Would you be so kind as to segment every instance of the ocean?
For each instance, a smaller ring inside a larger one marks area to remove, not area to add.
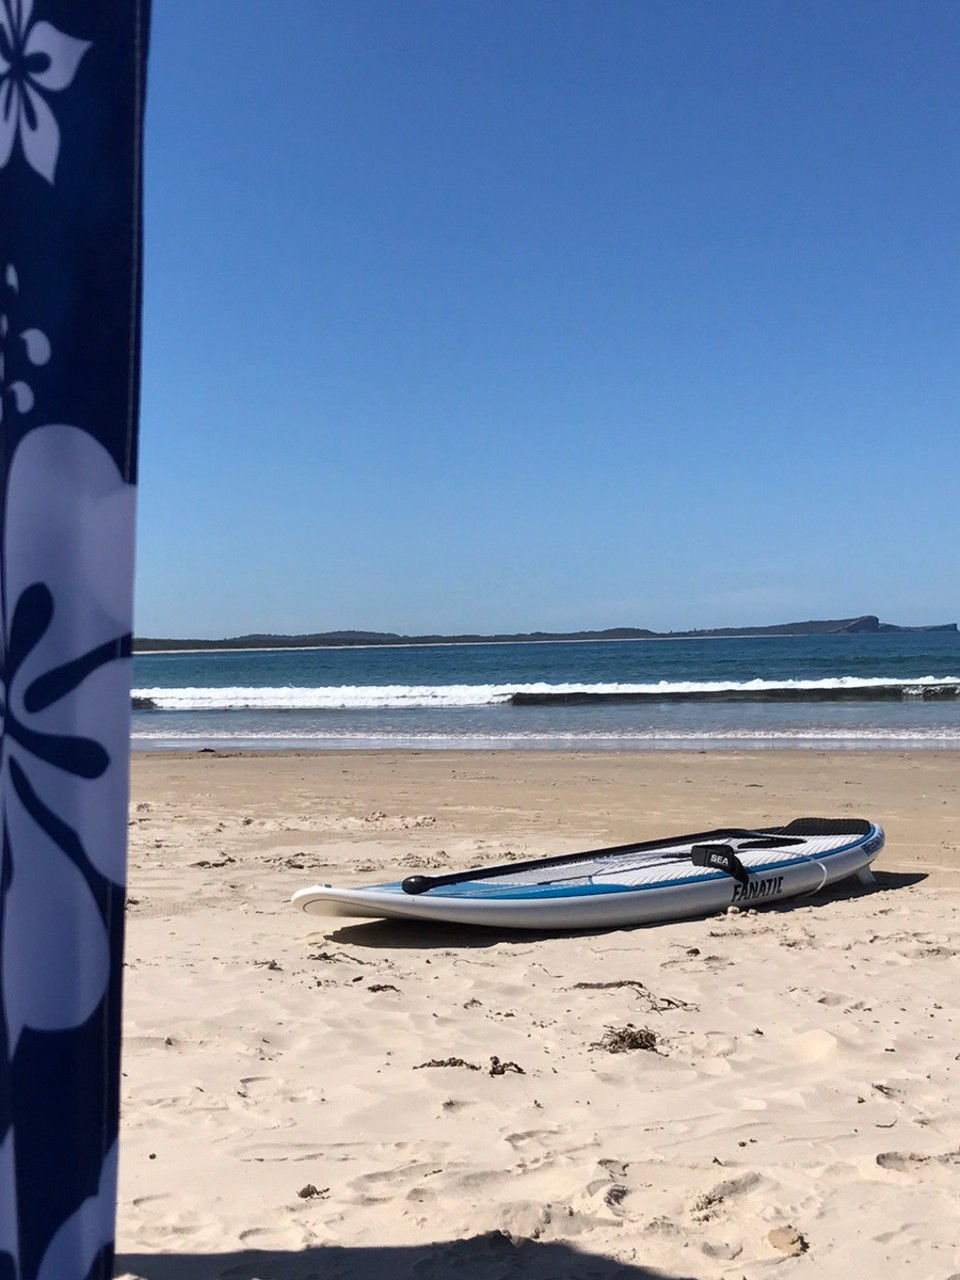
[[[139,654],[134,657],[134,697],[151,700],[155,708],[133,712],[134,750],[195,749],[573,749],[580,750],[786,748],[960,748],[960,632],[929,632],[831,636],[383,646],[294,650],[216,651]]]

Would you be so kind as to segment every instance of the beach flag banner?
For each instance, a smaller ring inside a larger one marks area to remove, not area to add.
[[[149,0],[0,0],[0,663],[3,669],[0,756],[0,1280],[105,1280],[112,1275],[117,1159],[121,965],[127,816],[136,438],[139,391],[142,124]]]

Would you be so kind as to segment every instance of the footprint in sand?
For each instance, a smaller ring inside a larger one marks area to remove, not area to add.
[[[349,1160],[359,1144],[335,1144],[326,1148],[319,1148],[314,1144],[290,1142],[279,1143],[259,1143],[242,1146],[236,1149],[236,1154],[241,1162],[268,1163],[280,1163],[332,1159]],[[337,1148],[346,1149],[338,1154]]]
[[[505,1135],[505,1140],[516,1150],[528,1149],[532,1145],[549,1151],[553,1140],[563,1132],[559,1129],[534,1129]]]
[[[433,1194],[421,1185],[424,1180],[443,1172],[437,1164],[425,1161],[409,1161],[392,1168],[367,1173],[350,1180],[348,1186],[357,1203],[367,1205],[387,1202],[395,1198],[397,1194],[404,1193],[410,1198],[410,1182],[417,1184],[414,1189],[424,1193],[423,1199]]]
[[[707,1222],[717,1217],[722,1207],[731,1201],[754,1190],[761,1182],[760,1174],[750,1171],[738,1177],[721,1181],[710,1190],[700,1195],[691,1206],[691,1214],[697,1222]]]
[[[947,1182],[958,1177],[960,1173],[960,1150],[946,1153],[932,1155],[910,1152],[886,1152],[876,1155],[876,1165],[883,1169],[910,1175],[919,1182]]]

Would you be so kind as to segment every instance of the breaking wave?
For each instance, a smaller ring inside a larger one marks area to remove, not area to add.
[[[865,697],[889,689],[906,700],[938,694],[944,697],[960,697],[960,678],[925,676],[908,679],[838,677],[818,680],[685,681],[638,684],[614,683],[588,684],[480,684],[293,687],[225,687],[137,688],[133,695],[164,711],[295,711],[477,708],[508,704],[516,695],[558,702],[568,697],[658,699],[711,700],[722,694],[755,695],[758,701],[785,690],[793,700],[803,701],[805,692],[812,701],[848,698],[862,690]]]

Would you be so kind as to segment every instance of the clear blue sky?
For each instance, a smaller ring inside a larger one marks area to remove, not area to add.
[[[357,628],[414,632],[739,625],[872,612],[901,623],[957,620],[960,607],[960,3],[948,0],[155,0],[147,119],[145,313],[137,634],[203,636]]]

